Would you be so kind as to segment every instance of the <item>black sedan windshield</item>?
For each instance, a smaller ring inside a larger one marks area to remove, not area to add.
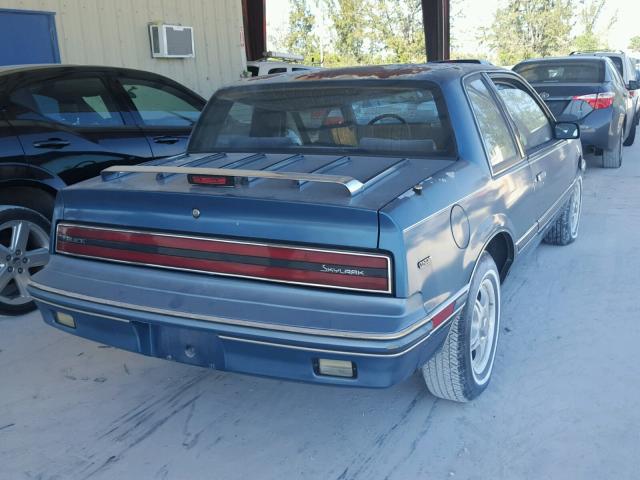
[[[440,90],[433,86],[364,85],[360,84],[321,86],[310,84],[301,85],[284,84],[222,90],[211,100],[195,130],[189,148],[189,152],[235,151],[269,151],[311,153],[356,153],[385,154],[422,157],[429,156],[451,156],[454,152],[453,136]]]

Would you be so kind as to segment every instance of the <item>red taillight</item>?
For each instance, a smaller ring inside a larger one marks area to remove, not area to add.
[[[189,174],[188,177],[188,182],[192,184],[198,185],[221,186],[225,187],[228,186],[230,187],[235,185],[235,177],[229,176],[207,175],[201,175]]]
[[[603,92],[603,93],[583,95],[579,96],[574,96],[572,100],[578,100],[583,101],[589,104],[594,110],[607,108],[612,105],[614,100],[615,94],[614,92]]]
[[[275,245],[186,236],[58,224],[56,239],[56,252],[73,255],[159,267],[188,270],[219,275],[234,276],[315,286],[385,293],[391,293],[390,258],[384,255]]]

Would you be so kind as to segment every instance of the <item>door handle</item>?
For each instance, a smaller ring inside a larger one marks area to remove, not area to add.
[[[542,182],[545,180],[547,173],[546,175],[546,171],[540,171],[536,176],[536,182]]]
[[[37,141],[33,142],[34,148],[43,148],[58,149],[63,148],[70,145],[70,142],[57,138],[50,138],[46,140]]]
[[[162,136],[156,137],[153,139],[155,143],[164,144],[174,144],[180,141],[180,139],[176,137],[166,135],[168,136]]]

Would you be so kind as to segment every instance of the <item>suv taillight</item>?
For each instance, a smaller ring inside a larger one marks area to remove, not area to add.
[[[578,100],[583,101],[589,104],[594,110],[607,108],[611,106],[615,97],[615,92],[603,92],[603,93],[583,95],[579,96],[574,96],[572,100]]]
[[[164,268],[177,269],[226,276],[239,277],[311,286],[381,293],[392,293],[390,256],[375,253],[355,252],[308,247],[301,247],[182,235],[74,225],[61,223],[57,227],[55,251],[59,253],[104,260]]]

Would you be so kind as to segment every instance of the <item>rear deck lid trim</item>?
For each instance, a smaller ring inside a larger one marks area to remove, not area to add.
[[[117,262],[227,276],[238,277],[318,287],[381,293],[391,293],[391,259],[388,255],[251,242],[163,233],[159,232],[150,232],[60,223],[56,231],[56,253]]]

